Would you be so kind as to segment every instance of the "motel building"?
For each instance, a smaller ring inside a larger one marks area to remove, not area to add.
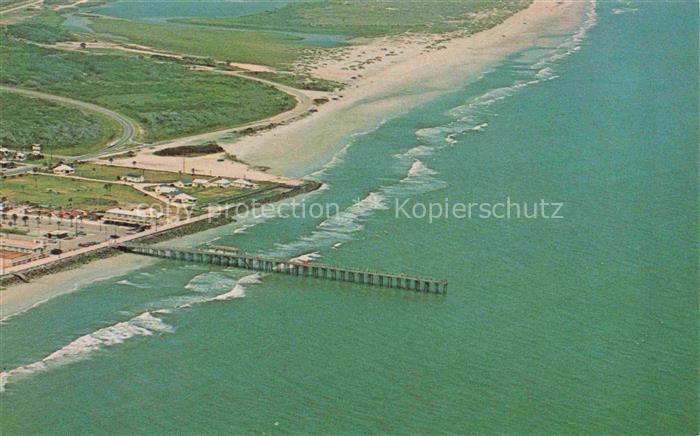
[[[164,217],[164,214],[152,208],[130,210],[118,208],[114,208],[106,211],[103,217],[103,222],[120,225],[131,226],[150,226],[155,224]]]
[[[18,239],[0,238],[0,260],[4,267],[10,267],[26,263],[44,256],[45,244],[41,241],[22,240]]]

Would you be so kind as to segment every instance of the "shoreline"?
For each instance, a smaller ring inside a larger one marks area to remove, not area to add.
[[[55,297],[74,291],[84,284],[107,279],[156,261],[156,259],[143,260],[144,256],[123,253],[111,247],[103,247],[76,256],[36,267],[25,274],[31,281],[23,282],[13,275],[0,280],[0,284],[7,284],[5,289],[0,288],[0,322],[7,320],[18,314],[37,306]],[[160,232],[133,239],[133,241],[155,244],[162,242],[201,234],[205,231],[236,222],[236,218],[225,214],[206,220],[191,222],[178,227],[166,229]],[[307,182],[306,184],[295,187],[290,191],[260,200],[258,204],[266,204],[311,193],[319,189],[323,184],[315,182]]]
[[[253,165],[269,167],[271,172],[264,176],[280,175],[281,179],[304,176],[318,169],[344,147],[351,135],[370,130],[388,118],[453,90],[509,55],[533,45],[548,32],[567,31],[581,23],[588,2],[549,2],[545,0],[535,0],[528,8],[515,14],[493,28],[468,36],[445,40],[442,34],[431,39],[424,37],[400,37],[375,39],[366,44],[343,48],[350,53],[344,59],[372,56],[384,52],[398,53],[386,62],[368,65],[361,73],[347,68],[345,60],[320,61],[311,69],[314,76],[350,83],[341,93],[342,97],[319,106],[317,112],[287,124],[230,142],[220,141],[220,145],[228,152]],[[46,277],[0,290],[0,320],[4,320],[55,297],[75,290],[86,281],[102,280],[125,273],[144,264],[130,261],[132,255],[110,257],[93,261],[86,266],[50,272],[50,284]],[[437,38],[443,38],[440,49],[426,50]],[[180,238],[184,234],[176,234],[166,239]],[[230,220],[208,228],[227,224]],[[187,234],[202,232],[202,228]]]
[[[513,15],[497,26],[468,36],[452,37],[448,35],[417,35],[377,38],[365,44],[342,48],[344,55],[318,61],[308,70],[316,77],[348,83],[347,87],[339,93],[342,97],[319,106],[318,112],[286,125],[231,141],[220,141],[220,145],[228,152],[252,164],[269,167],[271,172],[289,177],[300,177],[317,170],[345,145],[352,135],[373,129],[383,120],[407,108],[416,107],[465,84],[469,79],[478,76],[507,56],[534,45],[548,33],[565,32],[578,26],[583,20],[588,2],[535,0],[529,7]]]

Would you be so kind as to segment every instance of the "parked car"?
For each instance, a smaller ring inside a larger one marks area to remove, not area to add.
[[[57,248],[53,249],[50,252],[51,255],[59,255],[63,253],[64,252],[60,249]]]

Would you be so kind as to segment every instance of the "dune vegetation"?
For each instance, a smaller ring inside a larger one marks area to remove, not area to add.
[[[72,156],[93,152],[98,150],[117,134],[119,127],[111,120],[101,115],[43,100],[0,91],[0,144],[11,148],[29,150],[34,143],[40,143],[45,154]]]
[[[36,46],[16,37],[17,29],[9,25],[1,31],[6,36],[0,46],[0,84],[38,90],[96,104],[131,117],[142,125],[145,131],[144,141],[153,141],[237,126],[268,117],[290,109],[295,105],[295,98],[271,86],[246,79],[190,70],[187,66],[172,62],[159,62],[152,59],[117,53],[94,55],[83,52],[62,51]],[[54,33],[50,26],[39,27],[41,38],[60,37],[60,30]],[[32,34],[25,28],[21,29],[24,34]]]
[[[125,38],[131,42],[178,53],[208,57],[224,61],[269,65],[275,67],[284,67],[296,60],[304,46],[300,43],[301,38],[281,33],[252,31],[243,31],[172,24],[157,24],[106,18],[90,18],[91,28],[105,39],[116,37]]]
[[[494,26],[515,12],[528,6],[532,0],[505,0],[497,2],[490,0],[427,0],[419,2],[401,0],[365,1],[326,0],[309,2],[293,2],[281,8],[247,16],[220,18],[195,18],[177,20],[194,24],[238,27],[256,29],[270,29],[314,33],[339,34],[357,37],[370,37],[408,32],[425,33],[441,33],[462,30],[472,33]]]

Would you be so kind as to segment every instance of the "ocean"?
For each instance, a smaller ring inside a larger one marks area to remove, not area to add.
[[[571,433],[686,434],[698,432],[698,198],[697,175],[698,119],[698,6],[696,2],[599,2],[574,33],[543,38],[541,44],[505,59],[478,78],[465,78],[465,85],[426,104],[382,121],[375,129],[349,138],[341,153],[310,176],[325,183],[324,189],[305,197],[307,202],[338,204],[339,212],[331,217],[248,217],[178,243],[192,245],[211,240],[269,256],[304,256],[327,263],[448,278],[449,294],[440,296],[165,261],[87,285],[6,320],[0,325],[2,365],[0,411],[3,433],[333,433]],[[531,218],[502,216],[421,216],[421,205],[561,203],[557,216]]]

